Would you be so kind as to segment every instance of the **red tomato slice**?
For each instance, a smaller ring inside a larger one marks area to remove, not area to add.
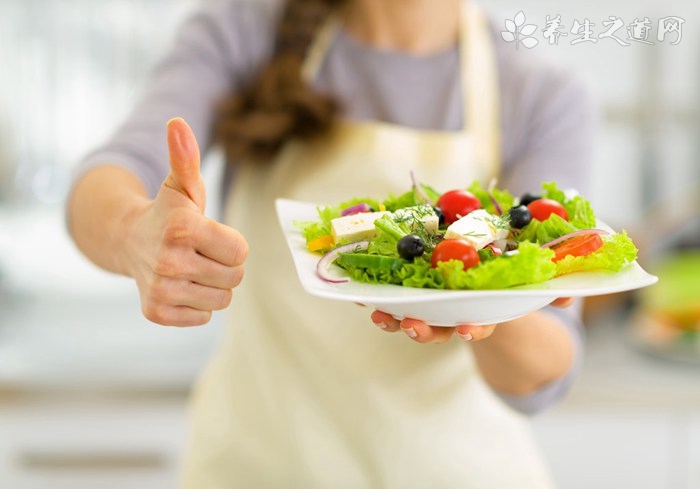
[[[556,262],[561,260],[567,256],[585,256],[594,252],[603,246],[603,241],[599,234],[591,233],[572,238],[557,245],[552,248],[555,253],[555,255],[552,260]]]
[[[463,262],[464,266],[464,271],[479,264],[479,257],[475,248],[464,240],[458,239],[445,239],[436,245],[431,256],[431,265],[434,269],[441,262],[446,262],[450,260],[459,260]]]
[[[557,201],[550,199],[539,199],[530,203],[527,207],[531,214],[532,218],[542,221],[546,220],[553,213],[558,215],[568,221],[568,215],[565,208]]]

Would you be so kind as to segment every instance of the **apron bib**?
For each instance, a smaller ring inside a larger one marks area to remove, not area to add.
[[[500,156],[497,81],[491,35],[486,18],[474,5],[463,3],[460,40],[461,67],[464,107],[463,131],[422,131],[385,123],[341,121],[331,136],[315,144],[288,142],[273,163],[238,165],[224,221],[244,234],[251,245],[244,281],[234,292],[229,325],[222,346],[195,389],[193,403],[193,432],[185,470],[185,486],[192,489],[321,488],[490,488],[551,488],[551,483],[532,438],[527,420],[502,404],[485,385],[474,364],[469,347],[458,340],[444,345],[423,345],[412,342],[401,333],[387,334],[372,325],[368,308],[312,297],[302,290],[275,214],[274,199],[279,197],[331,204],[353,197],[399,194],[410,188],[410,171],[440,191],[465,186],[475,179],[486,181],[498,173]],[[319,69],[339,26],[330,21],[320,32],[306,59],[303,75],[311,81]]]

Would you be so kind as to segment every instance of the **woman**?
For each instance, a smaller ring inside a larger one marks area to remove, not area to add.
[[[193,435],[184,477],[186,488],[349,487],[423,488],[428,487],[546,488],[552,485],[522,415],[542,409],[561,396],[575,372],[580,352],[580,327],[576,308],[543,310],[504,324],[481,327],[435,328],[410,318],[400,322],[377,310],[370,319],[386,332],[404,332],[405,338],[367,327],[369,310],[312,297],[301,291],[274,215],[272,200],[281,196],[318,202],[334,202],[357,195],[383,195],[406,190],[409,170],[442,191],[500,175],[502,185],[516,192],[538,189],[544,179],[586,191],[590,145],[591,110],[584,91],[570,77],[535,64],[498,39],[477,6],[457,0],[291,0],[285,4],[248,0],[213,0],[205,3],[183,28],[170,55],[164,60],[135,112],[111,140],[88,157],[81,168],[69,204],[70,225],[77,244],[98,266],[135,278],[146,318],[164,325],[190,326],[207,323],[212,311],[227,307],[233,296],[227,337],[195,390]],[[224,225],[202,217],[206,194],[200,173],[198,141],[207,147],[220,141],[228,153],[227,202]],[[463,341],[448,341],[455,331]]]

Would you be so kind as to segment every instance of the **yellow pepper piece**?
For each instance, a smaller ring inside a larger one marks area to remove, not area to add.
[[[327,235],[312,240],[307,243],[307,246],[310,251],[318,251],[329,250],[332,246],[334,241],[332,235]]]
[[[379,211],[382,212],[386,211],[386,208],[384,204],[379,204]]]

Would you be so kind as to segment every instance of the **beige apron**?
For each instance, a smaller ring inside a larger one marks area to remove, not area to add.
[[[312,297],[302,290],[275,216],[273,201],[277,196],[329,204],[358,196],[380,196],[405,192],[410,186],[410,169],[422,180],[442,190],[465,186],[475,178],[485,181],[497,173],[500,154],[497,83],[491,34],[482,12],[465,3],[460,38],[462,74],[467,131],[421,131],[383,123],[342,121],[331,138],[315,144],[288,143],[272,166],[247,164],[238,167],[225,221],[242,232],[251,244],[245,280],[234,292],[228,331],[220,350],[194,391],[193,432],[184,474],[187,489],[330,488],[336,489],[487,488],[551,488],[551,482],[530,434],[527,420],[510,410],[491,393],[476,369],[468,346],[456,340],[444,345],[420,345],[400,333],[386,334],[370,323],[370,309]],[[306,62],[304,74],[311,81],[317,72],[336,31],[332,22],[320,32]]]

